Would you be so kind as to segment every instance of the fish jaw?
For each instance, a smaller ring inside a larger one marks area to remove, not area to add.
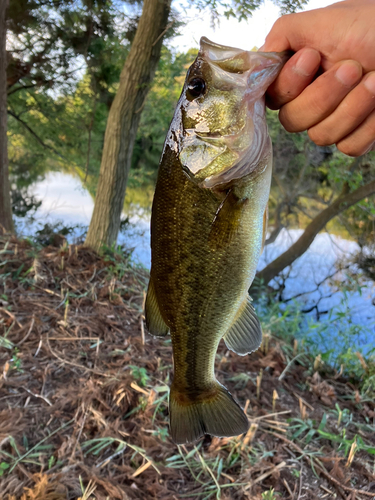
[[[189,70],[183,90],[165,143],[175,149],[185,173],[202,188],[212,188],[255,172],[261,159],[268,155],[271,147],[265,116],[265,102],[264,95],[267,88],[277,76],[286,60],[285,54],[245,51],[212,43],[207,38],[202,38],[197,58]],[[193,99],[189,92],[189,85],[198,79],[205,84],[204,94]]]

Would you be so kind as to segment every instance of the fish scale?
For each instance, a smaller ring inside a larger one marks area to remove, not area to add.
[[[146,305],[146,324],[151,334],[162,336],[170,332],[173,346],[174,374],[170,395],[170,425],[173,440],[178,444],[194,441],[206,433],[217,436],[231,436],[247,432],[248,420],[238,403],[216,379],[214,371],[215,358],[219,342],[223,337],[228,347],[241,355],[257,350],[261,341],[261,328],[248,295],[262,248],[266,225],[266,210],[271,180],[272,154],[264,116],[264,93],[268,84],[275,78],[284,60],[277,54],[252,53],[217,45],[202,38],[200,53],[190,69],[166,139],[159,169],[152,210],[151,227],[152,263]],[[259,97],[259,89],[246,72],[256,71],[263,90]],[[248,79],[256,91],[256,99],[252,103],[249,89],[244,84]]]

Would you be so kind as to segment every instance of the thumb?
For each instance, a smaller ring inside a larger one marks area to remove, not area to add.
[[[274,24],[266,39],[265,43],[261,50],[267,52],[271,51],[280,52],[286,50],[291,50],[295,52],[307,46],[319,49],[320,42],[315,38],[319,37],[319,32],[324,32],[325,27],[322,23],[326,24],[323,20],[321,14],[322,9],[316,9],[318,10],[285,15],[279,18]]]
[[[287,50],[292,50],[291,42],[288,38],[287,33],[289,23],[284,21],[287,16],[283,16],[276,21],[268,35],[266,37],[265,44],[258,50],[264,52],[281,52]]]

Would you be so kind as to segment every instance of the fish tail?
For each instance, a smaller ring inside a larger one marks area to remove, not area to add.
[[[182,444],[194,442],[205,434],[209,434],[213,436],[224,437],[236,436],[247,432],[249,425],[248,419],[242,409],[226,388],[215,380],[212,387],[191,399],[184,394],[178,392],[172,384],[170,398],[170,428],[173,441],[177,444]]]

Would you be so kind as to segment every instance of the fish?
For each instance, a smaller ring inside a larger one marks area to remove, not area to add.
[[[173,347],[174,374],[169,397],[170,433],[175,444],[192,443],[206,434],[219,437],[236,436],[247,432],[249,423],[244,411],[230,393],[215,377],[215,356],[222,337],[229,349],[242,356],[259,349],[262,338],[261,326],[248,293],[264,243],[267,223],[267,208],[272,174],[272,148],[265,117],[265,91],[280,72],[286,58],[281,54],[255,52],[219,45],[202,36],[197,57],[189,69],[165,142],[160,162],[152,209],[151,224],[151,270],[145,305],[146,326],[151,335],[164,338],[170,333]]]

